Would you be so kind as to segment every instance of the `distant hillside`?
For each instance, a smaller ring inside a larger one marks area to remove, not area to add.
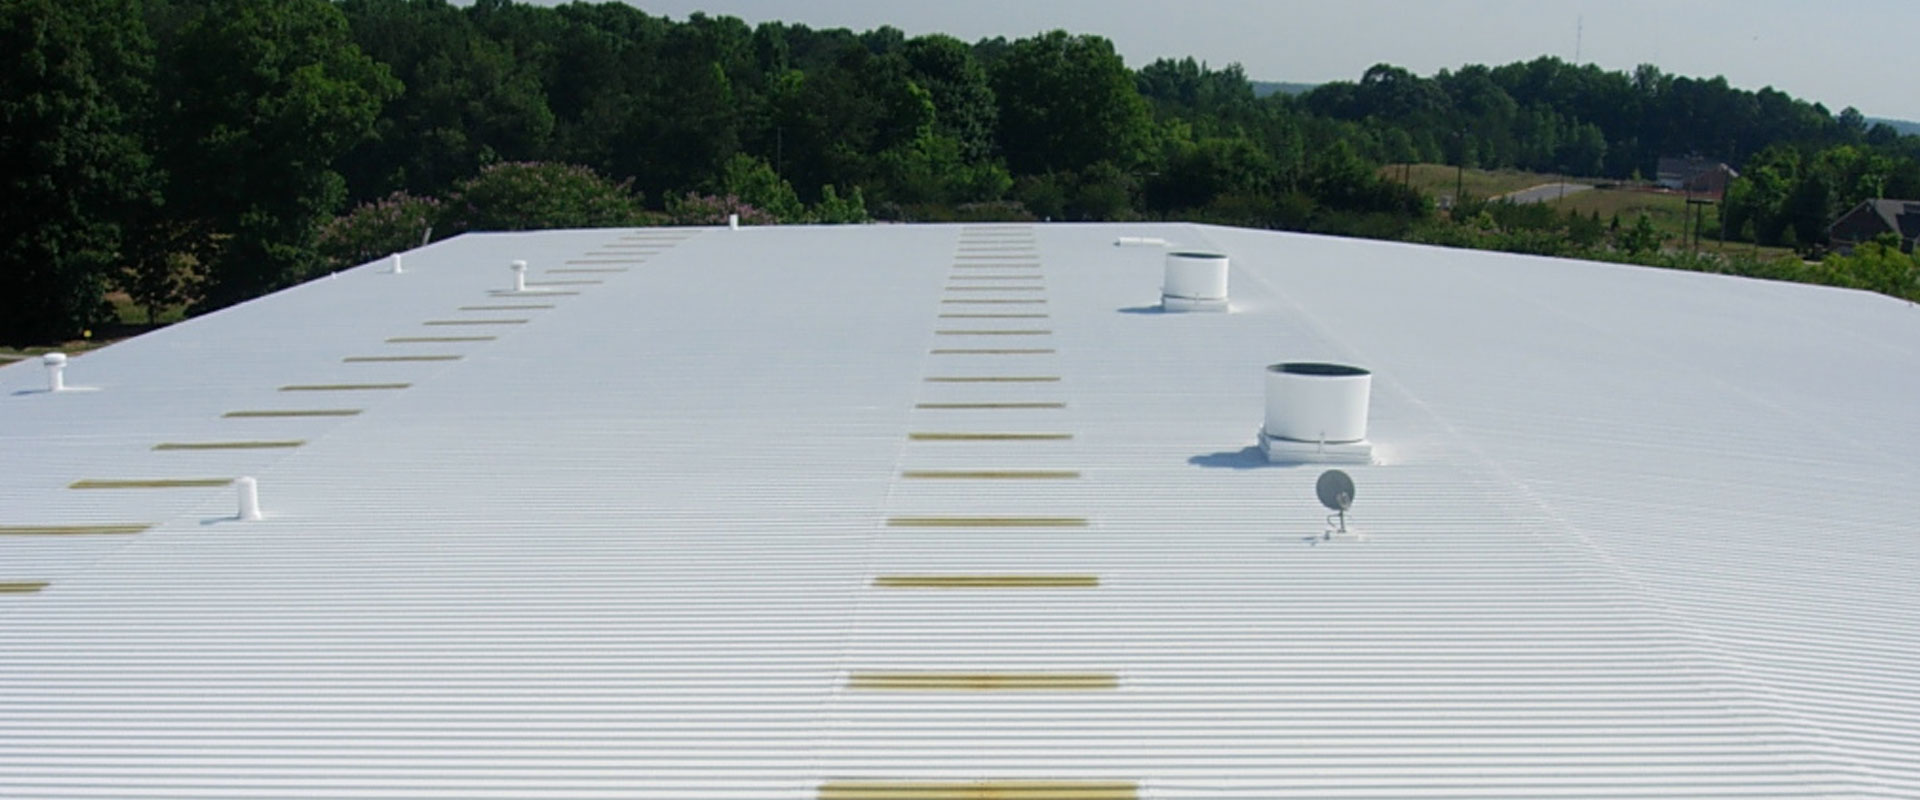
[[[1869,117],[1866,121],[1870,125],[1877,123],[1886,123],[1904,135],[1920,135],[1920,122],[1896,119],[1874,118]],[[1254,91],[1259,94],[1258,83]]]
[[[1254,81],[1249,81],[1256,96],[1263,98],[1278,93],[1290,95],[1299,95],[1316,88],[1319,84],[1282,82]]]

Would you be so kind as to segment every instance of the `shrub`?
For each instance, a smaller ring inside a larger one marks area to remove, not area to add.
[[[639,196],[630,189],[631,181],[614,182],[583,166],[541,162],[492,164],[455,187],[447,200],[443,221],[451,231],[506,231],[569,228],[615,227],[647,224],[653,220],[644,210]]]
[[[855,186],[848,195],[841,197],[833,185],[822,186],[821,200],[808,212],[809,221],[830,224],[851,224],[868,222],[869,218],[862,190]]]
[[[745,204],[765,211],[780,222],[799,222],[804,220],[805,209],[791,185],[777,174],[765,161],[743,154],[735,154],[724,166],[719,189],[715,197],[737,197]]]

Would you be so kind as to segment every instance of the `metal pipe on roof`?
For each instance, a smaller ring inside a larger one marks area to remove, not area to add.
[[[42,362],[48,372],[49,392],[61,392],[66,390],[64,379],[64,371],[68,358],[65,354],[57,352],[51,352],[42,355]]]
[[[243,521],[260,521],[263,517],[259,500],[257,481],[254,477],[239,477],[233,482],[237,489],[239,506],[237,518]]]

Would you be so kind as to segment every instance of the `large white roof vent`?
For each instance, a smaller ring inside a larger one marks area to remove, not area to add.
[[[1166,257],[1162,296],[1162,309],[1171,312],[1218,312],[1228,310],[1228,256],[1218,253],[1190,251],[1169,252]]]
[[[1265,420],[1260,436],[1262,449],[1271,463],[1371,463],[1372,444],[1366,439],[1370,401],[1371,372],[1356,366],[1316,362],[1288,362],[1267,366]]]

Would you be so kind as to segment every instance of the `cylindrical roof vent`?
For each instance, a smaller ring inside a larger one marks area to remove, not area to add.
[[[1181,251],[1168,253],[1166,257],[1162,297],[1163,311],[1226,311],[1228,306],[1228,257],[1224,254],[1208,252]]]
[[[1270,461],[1295,462],[1370,462],[1372,445],[1366,440],[1370,402],[1371,374],[1367,369],[1349,365],[1315,362],[1288,362],[1267,366],[1265,419],[1261,440]]]
[[[510,267],[514,275],[512,292],[523,293],[527,291],[526,274],[528,267],[528,262],[524,260],[515,260],[510,263]]]
[[[238,510],[237,519],[244,521],[258,521],[264,518],[260,506],[257,480],[252,477],[239,477],[234,482],[238,496]]]
[[[60,392],[65,391],[64,370],[69,358],[64,353],[50,352],[42,355],[42,362],[48,374],[48,392]]]

